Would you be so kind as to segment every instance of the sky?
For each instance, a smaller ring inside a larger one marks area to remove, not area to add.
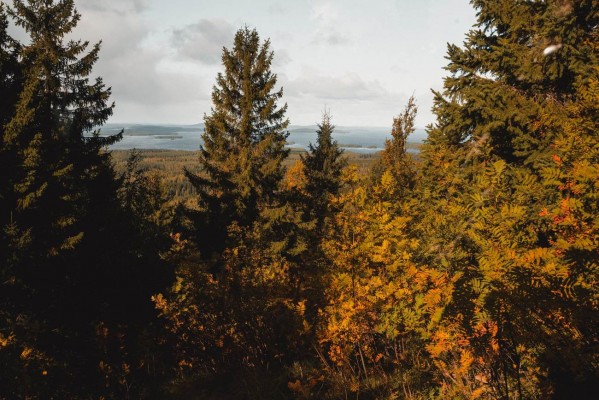
[[[72,37],[96,42],[102,39],[102,50],[94,70],[112,90],[112,100],[117,104],[110,122],[129,123],[193,124],[200,122],[211,107],[210,97],[217,73],[222,70],[221,57],[223,46],[231,47],[235,32],[242,27],[255,28],[262,39],[270,39],[274,57],[272,69],[284,91],[283,101],[288,104],[288,117],[293,125],[310,125],[319,121],[325,107],[329,109],[335,124],[341,126],[390,126],[394,116],[401,112],[411,94],[415,95],[419,108],[416,124],[421,128],[433,122],[431,89],[441,90],[443,82],[447,43],[461,44],[475,21],[475,12],[467,0],[111,0],[74,0],[82,18]]]

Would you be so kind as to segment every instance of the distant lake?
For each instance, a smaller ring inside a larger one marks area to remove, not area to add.
[[[133,124],[120,124],[110,123],[101,128],[101,135],[110,135],[118,133],[122,129],[124,130],[123,139],[109,148],[114,150],[143,149],[161,149],[194,151],[199,149],[201,142],[201,135],[204,130],[203,124],[193,125],[155,125]],[[385,139],[390,138],[391,128],[373,127],[336,127],[334,132],[333,137],[340,145],[348,151],[360,153],[372,153],[380,151],[384,148]],[[294,126],[289,127],[288,147],[307,149],[309,144],[317,142],[316,126]],[[426,137],[426,132],[422,129],[418,129],[409,137],[408,142],[421,143]]]

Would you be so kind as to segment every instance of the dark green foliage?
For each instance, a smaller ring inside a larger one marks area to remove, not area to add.
[[[73,250],[83,239],[79,211],[86,208],[83,204],[90,200],[87,185],[96,178],[102,179],[105,169],[109,168],[107,155],[99,153],[101,147],[119,138],[102,139],[95,137],[85,138],[84,134],[105,121],[112,112],[112,106],[105,106],[111,91],[105,89],[101,79],[90,85],[87,78],[99,51],[99,45],[95,45],[90,52],[79,58],[88,43],[76,42],[63,43],[64,36],[73,29],[79,19],[71,1],[58,2],[40,1],[25,3],[17,0],[9,12],[17,25],[22,27],[31,37],[31,42],[21,48],[19,54],[24,80],[14,116],[7,124],[4,139],[4,147],[17,157],[18,170],[13,171],[13,189],[17,196],[15,203],[8,208],[14,211],[13,220],[30,243],[27,253],[39,259]]]
[[[8,151],[5,141],[5,125],[13,115],[21,82],[21,73],[17,58],[18,47],[18,43],[7,34],[8,21],[4,4],[0,4],[0,124],[0,170],[4,171],[0,176],[0,211],[0,227],[5,227],[12,224],[10,212],[9,214],[9,204],[14,203],[14,197],[10,189],[12,185],[12,175],[10,172],[16,168],[16,162],[15,155]],[[5,240],[0,240],[0,254],[5,254],[8,250],[4,245],[8,242]],[[0,238],[3,238],[5,234],[13,236],[14,232],[6,233],[0,229]]]
[[[445,81],[445,97],[436,92],[435,111],[440,117],[428,136],[431,144],[444,143],[450,146],[467,147],[470,156],[486,157],[490,153],[511,162],[522,162],[544,150],[552,138],[552,133],[540,130],[530,131],[540,107],[551,100],[563,101],[573,94],[574,87],[579,81],[595,74],[593,66],[597,64],[597,53],[591,43],[596,40],[597,11],[595,1],[516,2],[506,1],[472,1],[478,12],[478,26],[468,34],[464,49],[452,44],[448,46],[449,65],[445,68],[452,74]]]
[[[118,194],[125,213],[131,218],[137,219],[133,225],[140,230],[139,234],[134,236],[139,236],[149,243],[153,240],[148,241],[148,237],[162,236],[160,230],[155,228],[165,228],[171,223],[173,210],[167,206],[169,199],[169,195],[167,194],[159,177],[155,174],[150,173],[147,168],[141,166],[141,155],[139,151],[134,150],[129,153],[124,170],[120,178],[121,183]],[[146,250],[143,254],[149,254]]]
[[[324,221],[330,214],[330,208],[331,197],[338,195],[341,185],[341,175],[343,168],[348,164],[342,157],[343,151],[331,137],[335,127],[331,123],[331,117],[328,111],[324,111],[321,123],[318,125],[316,146],[311,143],[309,147],[309,152],[304,156],[302,156],[303,170],[305,177],[305,186],[306,202],[305,206],[311,215],[316,221],[315,231],[322,231]]]
[[[103,122],[112,112],[112,107],[105,104],[110,93],[98,79],[93,85],[87,79],[99,50],[98,45],[80,58],[88,44],[80,42],[64,43],[64,37],[76,24],[79,19],[71,1],[54,2],[48,1],[15,2],[8,12],[14,21],[30,35],[31,41],[18,47],[18,65],[23,77],[14,111],[3,129],[2,147],[13,159],[6,206],[2,208],[3,221],[10,220],[9,224],[3,226],[6,236],[2,242],[9,245],[1,263],[12,267],[5,298],[7,324],[12,335],[9,346],[2,354],[10,356],[11,351],[23,351],[30,356],[21,357],[21,374],[6,373],[12,378],[7,387],[12,396],[39,396],[43,393],[59,395],[71,389],[62,386],[75,371],[89,362],[81,358],[84,344],[83,336],[73,341],[84,329],[81,319],[83,311],[88,321],[98,315],[99,307],[88,307],[91,293],[85,289],[101,283],[87,274],[90,260],[80,258],[94,236],[106,229],[106,211],[118,203],[113,195],[116,185],[108,157],[99,151],[102,146],[117,139],[84,138],[84,134]],[[54,379],[40,378],[43,371]]]
[[[205,130],[200,155],[200,163],[202,170],[201,174],[186,173],[199,195],[200,212],[191,217],[195,224],[198,244],[201,252],[206,257],[223,249],[228,242],[227,228],[233,223],[243,227],[250,227],[260,214],[260,210],[275,200],[279,183],[283,176],[282,162],[288,153],[284,146],[288,134],[285,130],[289,124],[285,116],[287,106],[278,107],[277,102],[283,95],[282,88],[274,92],[277,78],[270,70],[273,57],[268,39],[262,45],[257,32],[246,27],[236,33],[232,50],[224,48],[222,59],[225,72],[218,74],[212,95],[213,107],[211,114],[205,117]]]
[[[315,333],[320,310],[324,305],[323,291],[326,284],[325,277],[329,270],[330,261],[324,255],[320,246],[326,230],[337,210],[333,202],[342,189],[341,174],[348,163],[337,143],[332,137],[335,128],[331,121],[331,114],[325,110],[322,117],[322,121],[318,124],[316,144],[310,143],[308,153],[301,156],[300,169],[289,171],[299,176],[291,176],[287,180],[297,180],[299,185],[288,190],[288,194],[300,221],[295,223],[293,231],[303,245],[299,248],[295,258],[294,281],[296,285],[296,296],[304,300],[306,304],[306,316],[312,327],[312,334]]]
[[[3,162],[10,163],[10,173],[2,188],[0,264],[2,268],[0,315],[2,326],[0,356],[2,391],[0,397],[16,398],[87,398],[91,394],[122,397],[126,381],[139,373],[137,366],[144,355],[138,343],[144,327],[153,314],[150,295],[161,289],[168,278],[158,258],[158,248],[147,251],[151,244],[157,245],[156,237],[140,239],[140,232],[132,225],[137,223],[136,215],[127,214],[131,201],[122,208],[118,193],[120,182],[115,176],[110,156],[103,148],[120,139],[120,134],[103,139],[95,129],[112,114],[113,106],[108,104],[110,92],[99,78],[90,83],[89,78],[100,49],[99,43],[86,52],[89,43],[65,39],[81,19],[72,0],[16,0],[7,12],[16,25],[24,29],[30,40],[25,44],[3,45],[13,41],[4,37],[4,17],[0,26],[2,45],[2,85],[11,85],[17,94],[4,105],[1,148]],[[4,69],[11,67],[15,62],[16,74]],[[14,56],[4,49],[15,49]]]
[[[18,43],[7,34],[8,22],[4,4],[0,4],[0,93],[2,93],[0,100],[0,122],[1,132],[4,132],[4,126],[13,113],[20,82],[20,72],[17,59]]]

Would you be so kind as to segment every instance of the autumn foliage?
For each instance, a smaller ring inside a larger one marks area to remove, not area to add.
[[[274,54],[255,30],[238,30],[232,48],[223,50],[224,72],[217,76],[197,167],[185,169],[192,196],[176,206],[157,177],[139,168],[137,153],[132,154],[121,176],[116,173],[103,147],[120,138],[103,139],[93,132],[113,112],[101,79],[91,84],[86,80],[100,47],[73,61],[86,48],[81,43],[61,41],[79,20],[72,1],[29,1],[0,8],[1,167],[15,172],[0,177],[0,398],[351,399],[543,399],[592,398],[599,392],[599,6],[595,0],[550,0],[546,1],[472,0],[478,19],[462,46],[448,45],[444,90],[433,93],[436,122],[427,127],[428,137],[417,157],[408,153],[407,142],[415,127],[417,105],[414,96],[390,123],[389,138],[373,167],[365,173],[349,163],[334,138],[333,116],[326,109],[315,133],[317,139],[299,161],[286,169],[287,107],[271,67]],[[15,20],[37,39],[24,46],[7,35],[8,17]],[[62,23],[50,24],[54,30],[37,34],[36,12]],[[56,91],[39,89],[39,76],[45,76]],[[73,74],[78,77],[78,89],[60,83]],[[93,98],[97,107],[74,106]],[[44,43],[54,40],[52,55],[45,50]]]

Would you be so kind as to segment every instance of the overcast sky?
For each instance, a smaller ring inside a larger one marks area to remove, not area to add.
[[[220,59],[223,46],[230,46],[236,30],[245,25],[256,28],[262,39],[270,38],[275,55],[272,69],[284,91],[284,99],[288,104],[288,115],[292,124],[305,125],[319,121],[324,105],[330,108],[335,125],[390,126],[393,116],[400,112],[410,94],[414,93],[419,103],[418,127],[433,122],[431,88],[442,88],[447,42],[461,44],[466,33],[474,23],[475,14],[467,0],[132,0],[74,0],[83,17],[74,36],[94,42],[102,39],[103,45],[95,70],[112,89],[116,108],[111,122],[133,122],[190,124],[201,122],[204,114],[210,112],[210,94],[217,73],[222,70]]]

